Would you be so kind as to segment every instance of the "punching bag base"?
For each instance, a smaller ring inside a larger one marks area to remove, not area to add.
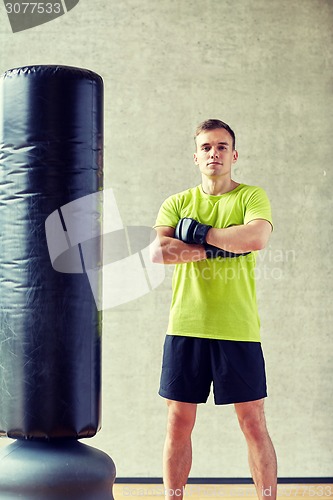
[[[1,500],[21,499],[26,500],[114,500],[112,489],[116,474],[115,466],[111,458],[103,452],[74,440],[48,441],[37,442],[39,441],[18,440],[0,450],[0,496]]]

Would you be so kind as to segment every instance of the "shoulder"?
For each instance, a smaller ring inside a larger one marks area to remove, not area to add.
[[[258,198],[266,199],[268,198],[267,194],[264,188],[263,188],[259,186],[243,184],[240,184],[238,192],[244,200],[244,201],[248,201],[252,199],[260,199]]]
[[[156,222],[154,227],[161,226],[166,226],[175,227],[177,223],[182,216],[185,207],[191,205],[192,201],[195,197],[196,189],[198,188],[191,188],[172,195],[165,199],[161,206],[157,217]]]
[[[244,195],[242,200],[242,204],[244,209],[244,223],[246,224],[251,221],[255,219],[265,219],[273,226],[272,219],[272,215],[270,202],[265,190],[261,187],[257,186],[249,186],[245,185],[244,188]]]
[[[171,195],[167,197],[163,203],[164,204],[175,204],[177,205],[185,203],[192,199],[200,194],[200,190],[199,186],[196,186]]]
[[[248,194],[250,195],[254,193],[258,193],[265,192],[265,190],[261,187],[256,185],[240,184],[239,187],[240,192],[241,192],[244,194]]]

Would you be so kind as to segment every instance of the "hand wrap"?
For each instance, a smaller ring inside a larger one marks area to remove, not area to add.
[[[206,237],[209,230],[212,226],[199,223],[199,222],[191,218],[183,218],[179,220],[179,221],[175,229],[175,238],[189,244],[200,244],[202,245],[206,243]]]

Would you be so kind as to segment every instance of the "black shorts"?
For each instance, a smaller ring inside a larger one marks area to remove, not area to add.
[[[167,335],[165,339],[161,378],[159,393],[162,397],[172,400],[191,403],[205,403],[209,395],[212,382],[213,384],[214,400],[216,405],[236,403],[258,400],[267,396],[266,385],[265,365],[260,342],[253,342],[218,340],[179,336]]]

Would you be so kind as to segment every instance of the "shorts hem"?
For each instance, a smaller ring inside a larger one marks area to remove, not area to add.
[[[174,401],[186,403],[195,404],[202,404],[207,402],[208,397],[207,395],[207,398],[189,398],[174,394],[167,393],[167,391],[163,391],[161,388],[158,392],[158,393],[162,398]]]
[[[249,402],[255,401],[263,399],[267,397],[267,392],[265,392],[265,393],[258,396],[248,397],[236,397],[228,398],[224,400],[220,400],[216,401],[214,398],[214,404],[217,406],[232,404],[244,403]]]

